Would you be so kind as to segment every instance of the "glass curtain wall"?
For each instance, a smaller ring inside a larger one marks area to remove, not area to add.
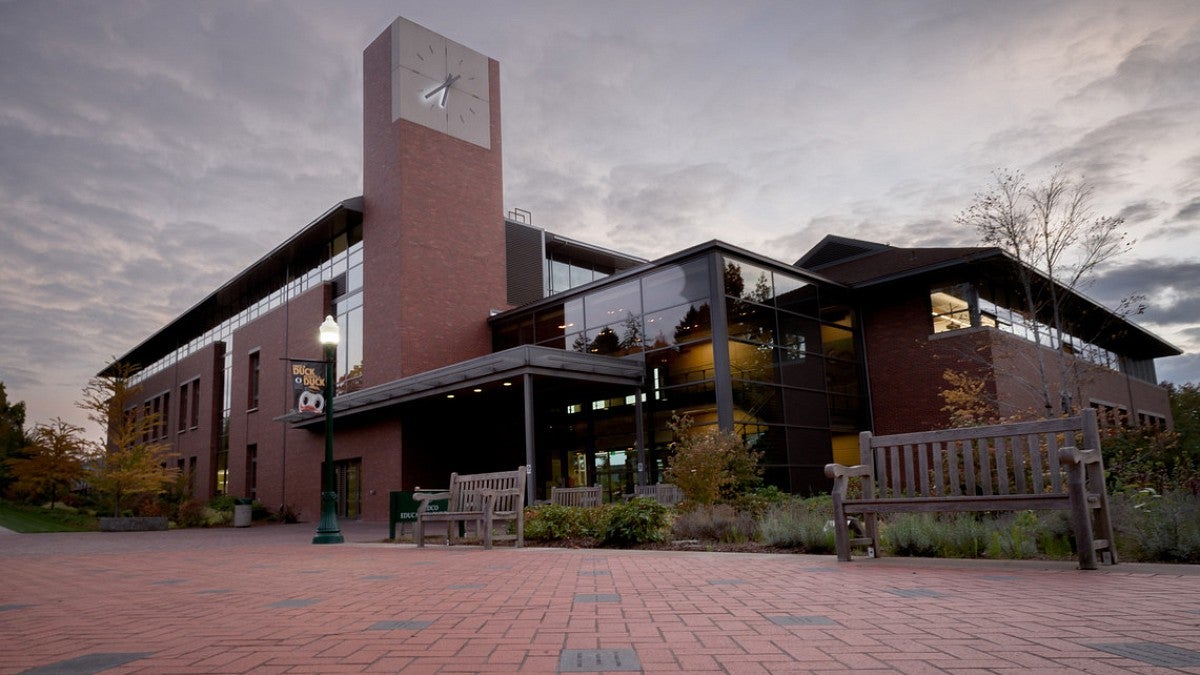
[[[647,482],[659,482],[666,465],[672,415],[688,414],[698,427],[718,425],[718,397],[732,407],[735,430],[764,455],[768,481],[787,490],[826,489],[822,466],[830,460],[831,433],[857,433],[861,414],[858,355],[853,315],[847,305],[822,299],[815,283],[736,258],[707,255],[656,269],[509,319],[495,326],[494,345],[497,350],[527,344],[642,360],[646,369],[643,399],[646,420]],[[552,417],[538,450],[551,453],[555,484],[601,484],[612,497],[632,492],[637,470],[634,436],[634,395],[602,400],[566,400],[541,413]],[[727,356],[732,387],[719,391],[717,367]],[[724,319],[714,327],[713,306],[723,307]],[[712,302],[712,288],[725,289],[721,304]]]

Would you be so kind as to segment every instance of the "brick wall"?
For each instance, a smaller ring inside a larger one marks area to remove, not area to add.
[[[391,121],[391,30],[387,30],[364,51],[364,324],[364,385],[372,386],[491,352],[490,332],[486,322],[490,310],[506,308],[500,112],[499,65],[490,59],[491,149],[485,149],[403,120]]]

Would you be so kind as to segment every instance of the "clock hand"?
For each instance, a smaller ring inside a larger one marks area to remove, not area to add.
[[[442,84],[425,94],[424,98],[427,100],[441,92],[441,97],[439,104],[441,107],[445,107],[449,88],[462,76],[458,75],[448,75]]]

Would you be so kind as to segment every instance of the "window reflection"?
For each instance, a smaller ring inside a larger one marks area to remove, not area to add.
[[[697,259],[681,265],[669,267],[647,275],[642,278],[642,291],[645,311],[649,312],[686,303],[698,304],[706,300],[709,296],[708,286],[707,263],[706,259]]]
[[[612,324],[631,314],[638,316],[642,315],[639,285],[637,279],[589,294],[584,299],[586,326],[590,328]]]
[[[688,341],[711,335],[711,315],[708,304],[698,305],[693,304],[683,305],[646,314],[644,343],[651,349]]]

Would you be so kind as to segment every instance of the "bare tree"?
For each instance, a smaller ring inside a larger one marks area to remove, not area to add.
[[[1042,349],[1037,350],[1037,363],[1045,414],[1068,413],[1074,409],[1073,374],[1064,338],[1067,333],[1063,312],[1064,302],[1069,296],[1091,284],[1099,267],[1130,249],[1133,244],[1123,229],[1124,221],[1121,217],[1095,215],[1093,208],[1094,186],[1082,180],[1068,177],[1061,167],[1056,167],[1045,181],[1033,185],[1021,171],[999,170],[993,173],[994,183],[983,192],[976,194],[972,204],[956,218],[957,223],[975,228],[983,243],[1003,249],[1017,261],[1021,289],[1035,343],[1051,345],[1057,355],[1053,366],[1048,365]],[[1054,401],[1049,374],[1051,366],[1058,370],[1058,401]]]

